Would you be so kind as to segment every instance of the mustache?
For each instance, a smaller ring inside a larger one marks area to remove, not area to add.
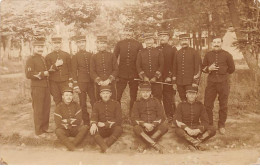
[[[212,47],[220,47],[220,45],[215,45]]]

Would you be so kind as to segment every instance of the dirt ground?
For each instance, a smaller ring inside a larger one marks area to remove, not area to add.
[[[227,130],[227,134],[223,136],[217,133],[215,137],[206,142],[206,146],[210,149],[208,151],[198,152],[192,152],[187,149],[187,145],[182,143],[176,136],[172,127],[168,132],[159,143],[166,148],[166,153],[162,155],[153,150],[149,150],[143,154],[136,152],[139,144],[134,137],[131,124],[130,126],[125,119],[123,126],[125,132],[111,148],[111,154],[100,154],[99,149],[88,135],[80,147],[84,151],[69,152],[60,144],[54,134],[49,134],[46,138],[40,139],[35,137],[33,127],[29,81],[24,79],[24,75],[20,75],[0,76],[0,137],[0,156],[10,164],[105,164],[260,164],[260,105],[259,101],[254,98],[253,92],[248,91],[251,85],[240,80],[240,85],[232,88],[229,103],[229,115],[226,126]],[[122,110],[125,118],[128,114],[128,95],[125,94],[122,101]],[[52,101],[50,124],[50,129],[55,129],[53,118],[54,104]],[[215,123],[217,122],[217,112],[215,109]],[[78,100],[76,94],[74,99]]]

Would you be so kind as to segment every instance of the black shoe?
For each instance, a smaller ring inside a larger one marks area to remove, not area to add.
[[[164,150],[163,146],[162,146],[158,144],[154,144],[153,147],[153,148],[161,154],[165,153],[164,152]]]

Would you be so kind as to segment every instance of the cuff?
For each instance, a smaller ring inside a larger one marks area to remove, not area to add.
[[[201,70],[205,73],[209,73],[209,70],[207,65],[204,69]]]
[[[95,80],[96,83],[99,83],[101,81],[100,77],[97,77]]]

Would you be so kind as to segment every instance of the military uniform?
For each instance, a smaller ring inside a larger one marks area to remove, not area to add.
[[[137,67],[137,71],[140,77],[142,78],[147,77],[150,81],[154,76],[157,80],[158,81],[162,81],[162,74],[164,66],[164,58],[161,51],[159,49],[155,48],[147,48],[143,49],[138,53],[136,65]],[[162,86],[161,84],[153,83],[151,84],[152,92],[153,96],[160,100],[162,100]]]
[[[47,55],[46,57],[46,61],[47,67],[50,73],[50,78],[49,76],[50,84],[50,91],[54,101],[56,105],[60,103],[62,100],[62,95],[63,89],[67,87],[69,83],[72,83],[71,64],[71,58],[69,54],[63,51],[59,50],[60,51],[54,51]],[[57,59],[62,59],[63,61],[63,65],[57,67],[55,64]],[[58,40],[61,40],[59,37]]]
[[[162,74],[162,80],[165,81],[167,77],[168,78],[172,79],[173,62],[174,60],[175,54],[177,50],[176,47],[173,47],[168,44],[163,44],[158,47],[162,52],[164,57],[164,68]],[[176,92],[171,85],[163,85],[163,101],[165,112],[168,119],[172,118],[175,113],[176,106],[175,105],[175,98]]]
[[[122,95],[127,85],[128,84],[129,84],[130,92],[130,109],[132,108],[133,104],[137,97],[138,84],[139,83],[133,79],[138,77],[138,76],[136,68],[136,61],[138,52],[142,49],[142,44],[137,41],[133,39],[124,39],[126,40],[119,41],[116,45],[115,50],[114,48],[114,53],[117,58],[120,56],[119,63],[119,72],[118,76],[119,78],[117,84],[117,99],[120,103],[121,101]]]
[[[176,134],[181,138],[182,138],[186,140],[194,146],[197,147],[203,142],[216,134],[216,132],[214,128],[209,126],[207,113],[206,113],[204,105],[201,102],[197,101],[193,102],[195,103],[190,103],[186,101],[184,101],[179,104],[177,108],[176,115],[176,122],[179,128],[177,129],[176,130]],[[200,133],[196,136],[192,136],[187,133],[185,129],[187,127],[188,127],[192,129],[200,129]]]
[[[99,101],[95,103],[92,114],[91,115],[91,124],[98,124],[98,122],[102,122],[106,124],[105,125],[104,127],[98,127],[98,130],[93,136],[96,142],[101,148],[102,151],[104,152],[119,138],[123,131],[121,124],[122,120],[122,115],[120,103],[112,99],[111,99],[106,102],[102,101],[104,100],[99,100]],[[108,121],[113,122],[115,122],[111,127]],[[108,138],[106,140],[102,139],[104,138]],[[102,90],[103,86],[101,86]]]
[[[204,102],[209,119],[209,124],[213,126],[213,112],[214,102],[218,93],[218,97],[220,109],[219,110],[219,119],[218,124],[219,128],[224,127],[225,127],[225,124],[227,117],[228,106],[227,108],[228,101],[229,89],[230,89],[229,82],[229,74],[231,74],[235,71],[235,67],[233,59],[231,54],[226,51],[222,50],[217,50],[219,51],[211,51],[207,53],[206,54],[204,58],[202,67],[204,72],[209,74],[208,76],[206,89],[205,91]],[[209,66],[213,64],[214,62],[219,68],[218,70],[209,72],[208,68]]]
[[[116,58],[112,53],[105,51],[101,51],[103,52],[99,52],[92,57],[90,65],[90,74],[92,78],[95,82],[95,89],[96,99],[99,100],[100,100],[99,92],[100,88],[101,87],[97,84],[101,81],[104,81],[108,79],[109,79],[113,82],[109,85],[111,85],[112,91],[112,99],[116,100],[117,93],[116,92],[116,85],[115,80],[118,74],[118,66]]]
[[[79,88],[80,90],[79,96],[80,104],[82,111],[82,117],[85,125],[89,125],[89,114],[87,111],[87,107],[86,103],[87,95],[88,94],[92,108],[95,102],[95,98],[94,85],[93,81],[90,76],[90,62],[92,55],[91,53],[84,51],[79,51],[79,52],[75,54],[72,58],[72,74],[73,78],[74,88]]]
[[[58,138],[69,150],[73,151],[78,144],[80,144],[87,133],[88,129],[88,126],[84,125],[82,125],[82,114],[81,109],[78,103],[72,101],[70,104],[66,104],[63,102],[59,103],[56,108],[54,115],[54,119],[56,124],[56,128],[55,132]],[[74,137],[76,138],[72,141],[69,140],[69,137]]]
[[[132,111],[132,121],[134,128],[134,132],[139,138],[143,139],[145,143],[149,145],[154,147],[155,149],[159,150],[157,145],[157,141],[168,131],[167,124],[164,123],[165,119],[166,119],[162,104],[161,103],[157,98],[151,97],[147,99],[140,98],[142,99],[136,101],[133,106]],[[149,123],[154,125],[154,129],[151,131],[147,131],[144,126],[145,123]],[[140,90],[143,90],[148,88],[150,86],[146,86],[146,83],[142,83],[144,84],[140,84]]]
[[[51,103],[49,86],[48,81],[48,77],[44,75],[44,71],[48,71],[45,61],[44,57],[38,54],[34,54],[34,56],[29,57],[26,63],[25,69],[26,77],[31,80],[31,87],[32,105],[34,113],[33,112],[35,131],[35,135],[39,135],[46,132],[47,131],[49,126],[50,104]],[[44,45],[44,41],[43,41],[41,45]]]
[[[186,93],[187,87],[189,87],[193,84],[199,85],[199,82],[201,74],[201,58],[198,53],[193,48],[189,47],[185,47],[183,48],[182,48],[176,52],[176,56],[174,61],[173,70],[173,83],[177,85],[177,89],[181,100],[184,101],[186,100]]]

